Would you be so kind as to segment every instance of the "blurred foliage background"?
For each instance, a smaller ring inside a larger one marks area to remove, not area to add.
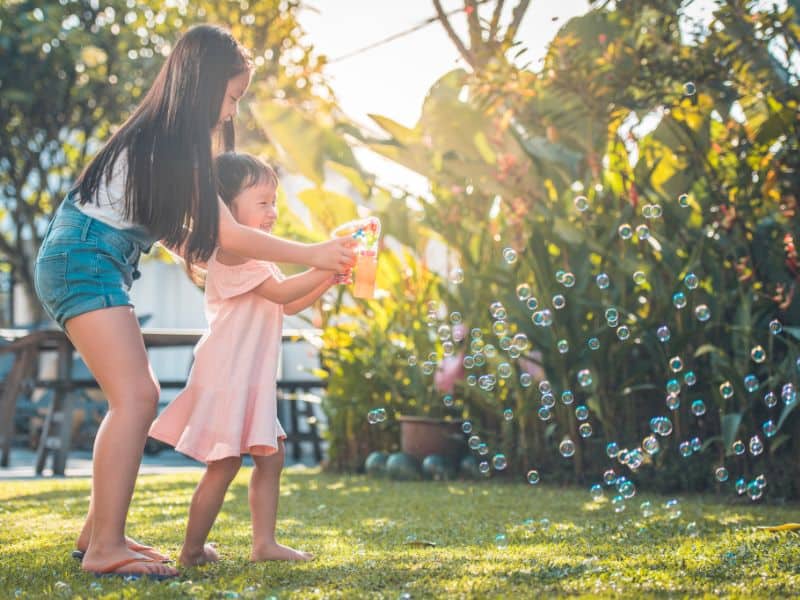
[[[180,31],[198,21],[226,23],[256,57],[257,72],[239,126],[239,144],[309,181],[297,198],[311,211],[310,224],[291,211],[282,210],[278,233],[303,240],[323,240],[336,224],[367,212],[381,217],[385,233],[375,300],[354,300],[345,289],[325,301],[312,320],[321,327],[331,469],[359,469],[370,450],[398,448],[397,421],[368,425],[367,411],[382,406],[391,417],[406,414],[469,420],[491,454],[504,453],[510,466],[496,475],[520,475],[535,467],[545,480],[596,482],[610,467],[654,488],[699,490],[765,475],[772,495],[797,497],[800,471],[797,407],[798,347],[797,255],[799,2],[777,4],[740,0],[717,3],[710,24],[691,21],[685,0],[590,2],[588,13],[564,23],[541,65],[526,62],[526,41],[515,34],[530,3],[466,0],[456,13],[468,23],[463,40],[438,1],[431,2],[439,23],[461,53],[463,66],[433,81],[418,122],[412,129],[376,114],[371,117],[383,134],[366,131],[341,111],[324,75],[325,60],[303,39],[297,2],[6,1],[0,8],[0,112],[3,116],[0,173],[3,227],[0,250],[30,286],[32,260],[47,218],[89,157],[135,105]],[[369,149],[428,178],[429,192],[418,197],[381,184],[353,158],[356,145]],[[640,450],[654,416],[669,417],[673,429],[638,469],[630,469],[629,451]],[[328,185],[332,174],[344,178],[359,197],[353,199]],[[565,437],[573,441],[576,453],[566,461],[557,449]],[[729,481],[716,482],[714,470],[725,465]],[[583,387],[577,374],[588,370],[592,383]],[[699,416],[690,408],[697,399],[706,407]],[[684,294],[686,307],[676,308],[675,293]],[[586,420],[576,418],[577,406],[588,408]],[[583,438],[578,428],[588,422],[592,433]],[[616,442],[619,451],[607,456],[608,442]],[[670,330],[667,342],[658,337],[662,326]],[[682,369],[669,368],[677,356]]]

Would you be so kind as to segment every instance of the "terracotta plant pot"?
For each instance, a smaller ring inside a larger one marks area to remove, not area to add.
[[[402,451],[415,457],[421,462],[426,456],[434,454],[443,456],[457,464],[466,447],[464,436],[461,430],[462,420],[446,420],[415,416],[399,416],[401,436],[401,445]]]

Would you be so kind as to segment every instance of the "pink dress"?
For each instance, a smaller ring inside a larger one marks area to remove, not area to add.
[[[209,327],[194,349],[194,361],[186,386],[152,424],[148,435],[174,446],[180,452],[205,463],[242,454],[269,455],[277,452],[279,439],[284,439],[286,435],[277,418],[276,380],[282,330],[283,307],[256,294],[253,290],[270,277],[280,281],[285,278],[278,267],[270,262],[250,260],[240,265],[228,266],[218,262],[216,248],[208,261],[205,295],[205,312]]]

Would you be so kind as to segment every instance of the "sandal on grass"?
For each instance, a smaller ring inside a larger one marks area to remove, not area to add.
[[[154,563],[159,564],[155,560],[148,558],[128,558],[112,564],[99,571],[91,571],[97,577],[119,577],[131,579],[138,579],[142,577],[146,577],[151,580],[160,581],[177,578],[178,574],[173,575],[143,572],[141,573],[122,572],[124,573],[117,572],[120,568],[136,563]]]
[[[159,553],[151,547],[146,546],[136,543],[128,544],[128,548],[156,561],[166,564],[174,562],[173,559],[167,558],[160,558]],[[71,557],[80,562],[82,561],[85,554],[85,552],[76,549],[71,552]]]

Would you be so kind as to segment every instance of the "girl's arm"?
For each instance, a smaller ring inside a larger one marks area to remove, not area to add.
[[[296,314],[310,306],[332,286],[334,282],[333,277],[329,281],[325,281],[319,285],[307,294],[291,302],[284,305],[284,314],[288,315],[292,315]]]
[[[304,297],[324,283],[328,284],[333,281],[334,273],[330,271],[311,269],[302,273],[289,277],[282,281],[271,277],[260,284],[254,291],[259,295],[277,304],[286,305]]]
[[[241,225],[234,219],[228,207],[219,199],[219,227],[218,244],[223,250],[240,256],[273,262],[282,262],[305,265],[322,269],[343,272],[355,265],[355,253],[352,248],[357,242],[350,237],[338,238],[315,244],[303,244],[278,238],[257,229]]]

